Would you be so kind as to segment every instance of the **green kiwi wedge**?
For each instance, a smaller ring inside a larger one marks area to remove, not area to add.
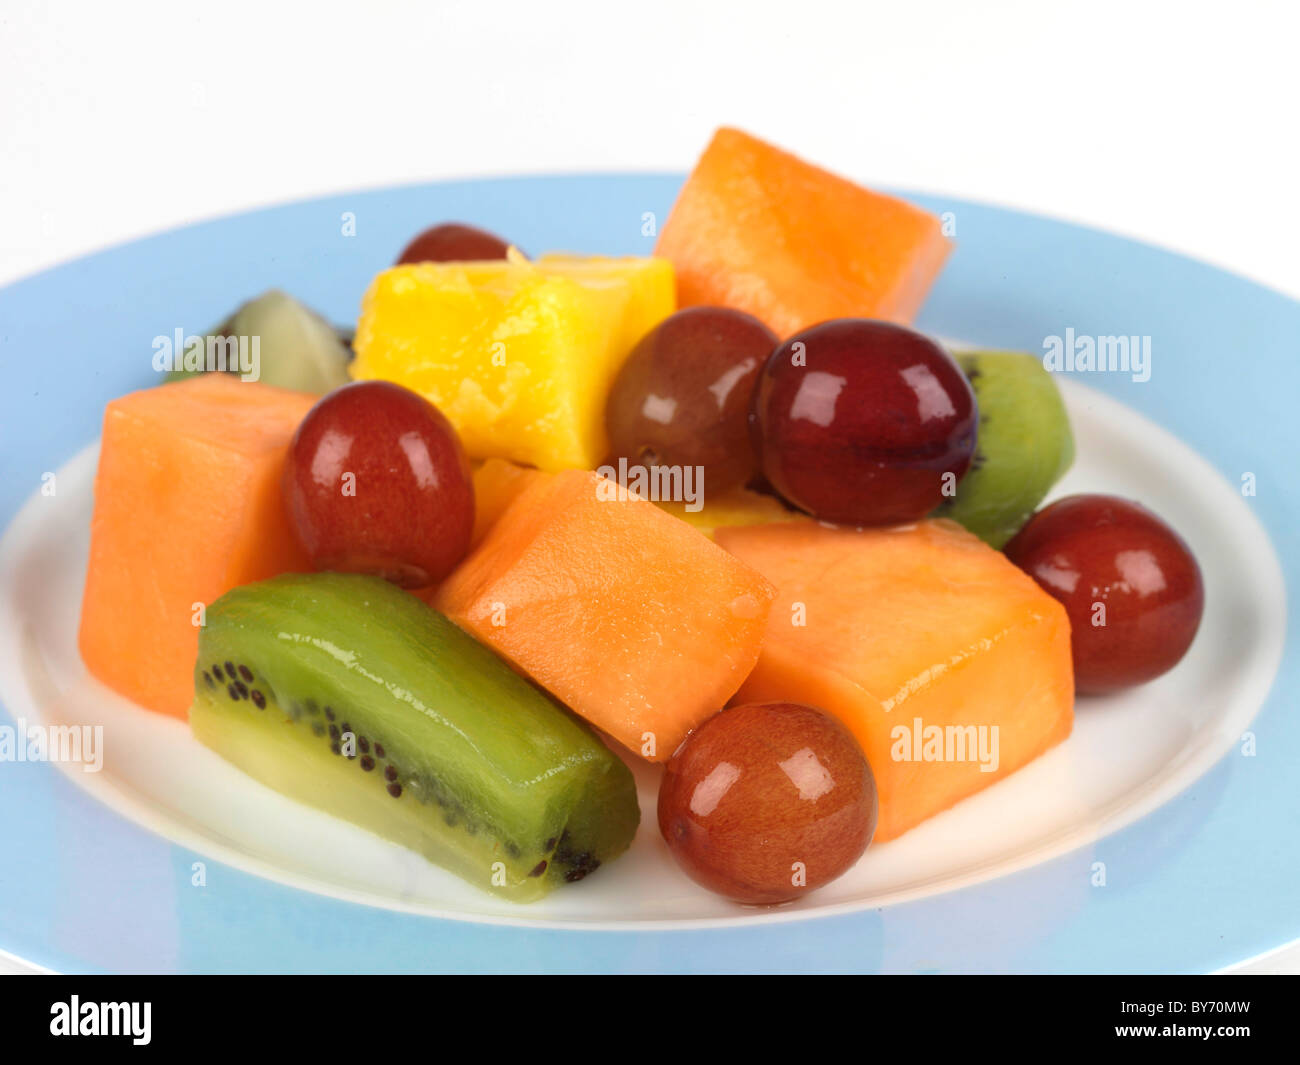
[[[233,589],[209,606],[201,632],[190,721],[195,738],[265,785],[408,847],[489,892],[520,902],[537,900],[558,886],[582,879],[629,848],[640,818],[632,772],[587,725],[439,613],[386,581],[368,576],[321,573],[285,576]]]
[[[243,305],[210,332],[212,337],[249,345],[256,337],[258,357],[257,379],[263,383],[296,391],[323,394],[349,382],[347,366],[351,359],[350,332],[344,333],[288,294],[274,288]],[[182,379],[207,371],[178,369],[169,374],[168,380]]]
[[[954,353],[975,392],[979,417],[976,453],[969,470],[956,487],[955,495],[934,511],[932,516],[953,519],[998,549],[1016,533],[1074,461],[1074,441],[1065,407],[1055,382],[1036,356],[1004,351],[972,351]]]

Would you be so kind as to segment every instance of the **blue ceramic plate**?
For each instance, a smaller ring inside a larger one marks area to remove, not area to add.
[[[157,382],[150,364],[154,336],[205,329],[243,299],[280,286],[342,323],[354,320],[364,287],[416,230],[437,219],[463,219],[507,235],[527,249],[646,255],[681,181],[675,176],[535,177],[439,184],[312,201],[205,223],[112,249],[0,289],[0,434],[0,702],[0,950],[63,971],[1198,971],[1226,966],[1300,937],[1300,807],[1293,775],[1300,744],[1297,661],[1285,637],[1298,563],[1290,416],[1300,379],[1294,351],[1300,304],[1213,268],[1104,233],[952,199],[915,198],[953,223],[958,247],[917,324],[955,342],[1042,352],[1049,337],[1150,337],[1150,373],[1079,371],[1060,374],[1080,457],[1057,493],[1096,489],[1138,498],[1169,519],[1193,545],[1206,576],[1207,618],[1188,658],[1164,679],[1111,700],[1080,700],[1074,736],[1038,762],[866,857],[843,879],[791,907],[753,911],[718,900],[676,873],[653,827],[654,774],[638,770],[646,822],[629,856],[536,906],[513,908],[366,834],[264,790],[194,743],[183,725],[133,707],[87,677],[75,646],[99,421],[108,399]],[[59,723],[103,726],[102,768],[17,760],[2,731]]]

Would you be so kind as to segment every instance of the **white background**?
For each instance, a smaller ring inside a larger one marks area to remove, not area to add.
[[[446,176],[601,169],[687,169],[716,124],[739,125],[858,180],[1009,204],[1107,228],[1209,260],[1300,298],[1300,66],[1296,59],[1297,5],[1290,3],[981,2],[756,2],[462,2],[313,4],[41,3],[0,0],[0,283],[106,245],[190,221],[283,200]],[[1300,971],[1300,948],[1257,964],[1260,970]]]

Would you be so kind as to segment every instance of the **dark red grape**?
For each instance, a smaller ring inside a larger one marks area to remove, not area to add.
[[[606,419],[613,461],[624,458],[629,465],[703,466],[705,490],[716,493],[745,483],[757,470],[746,423],[756,374],[777,344],[777,337],[755,317],[725,308],[700,306],[680,311],[661,322],[639,342],[622,366],[607,400]]]
[[[971,464],[976,442],[977,415],[974,391],[954,359],[938,344],[915,331],[891,323],[864,319],[840,319],[817,325],[790,338],[774,351],[762,370],[754,394],[749,426],[763,473],[783,497],[823,521],[855,525],[881,525],[919,520],[947,497]]]
[[[469,467],[454,428],[432,404],[412,391],[385,381],[365,381],[343,386],[321,399],[308,413],[292,440],[285,470],[284,493],[290,519],[300,541],[316,568],[376,574],[406,587],[421,587],[443,579],[467,552],[474,521],[474,497]]]
[[[1148,681],[1170,670],[1185,655],[1199,627],[1205,601],[1201,571],[1187,544],[1162,519],[1135,503],[1105,495],[1075,495],[1049,505],[1033,516],[1005,548],[1007,556],[1065,606],[1071,625],[1076,690],[1082,693],[1106,693]]]
[[[871,841],[877,818],[877,793],[871,770],[852,734],[834,718],[814,708],[789,702],[732,707],[714,716],[690,734],[668,762],[658,798],[658,827],[677,861],[691,877],[709,889],[742,903],[763,904],[789,901],[837,878],[858,860]]]
[[[459,223],[443,223],[424,230],[408,244],[397,260],[397,264],[425,262],[468,261],[506,259],[509,246],[504,240],[482,229]]]

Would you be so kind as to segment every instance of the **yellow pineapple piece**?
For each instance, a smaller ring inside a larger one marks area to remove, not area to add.
[[[759,525],[804,520],[804,516],[787,508],[774,497],[742,488],[735,488],[714,496],[708,495],[706,491],[702,505],[696,510],[691,510],[689,504],[678,501],[661,501],[657,505],[711,537],[718,528]]]
[[[593,468],[605,458],[604,404],[614,376],[636,341],[675,309],[675,276],[667,260],[648,258],[600,259],[550,255],[532,263],[514,254],[505,261],[407,264],[386,270],[375,278],[364,298],[355,340],[354,379],[388,379],[423,394],[451,420],[471,459],[503,458],[542,469]]]

